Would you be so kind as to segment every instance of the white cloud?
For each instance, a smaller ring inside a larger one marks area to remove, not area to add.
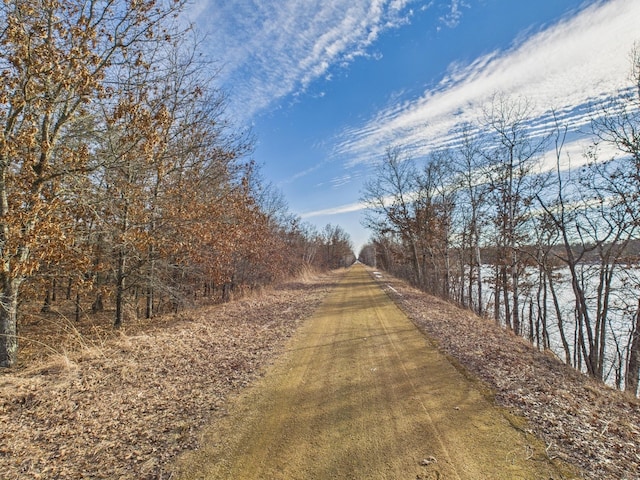
[[[306,219],[321,216],[329,216],[348,213],[363,211],[367,207],[362,203],[352,203],[344,205],[321,210],[313,211],[305,213],[300,215],[302,219]]]
[[[449,11],[446,15],[442,16],[440,20],[449,28],[454,28],[458,25],[463,14],[462,8],[469,8],[469,4],[461,0],[452,0]]]
[[[564,145],[561,152],[560,161],[560,169],[564,171],[577,168],[587,164],[588,160],[584,155],[591,146],[591,143],[585,139],[578,139],[569,142]],[[361,202],[355,202],[324,209],[306,212],[300,215],[303,219],[344,214],[364,211],[368,209],[367,203]],[[555,151],[551,150],[544,153],[540,166],[540,172],[555,170],[557,158]],[[600,158],[607,159],[616,157],[617,153],[612,146],[603,146],[599,152]],[[333,181],[349,180],[348,176],[338,178]],[[392,201],[391,196],[384,200]]]
[[[231,2],[219,0],[198,0],[187,16],[195,21],[206,32],[210,55],[223,64],[219,80],[230,95],[232,117],[246,121],[259,112],[287,95],[305,90],[315,79],[330,75],[331,66],[348,63],[358,56],[364,55],[383,31],[406,23],[411,15],[410,5],[418,0],[238,0]]]
[[[323,167],[326,163],[326,161],[322,161],[302,171],[297,172],[285,179],[280,182],[280,185],[288,184],[293,182],[300,178],[302,178],[318,170]]]
[[[640,2],[636,0],[613,0],[606,2],[597,2],[566,19],[539,32],[531,34],[508,51],[494,52],[477,59],[469,65],[451,65],[447,75],[436,88],[426,91],[420,98],[393,105],[379,113],[367,123],[345,130],[336,148],[336,153],[346,158],[350,165],[367,162],[379,157],[389,145],[402,145],[419,155],[457,140],[455,129],[463,122],[475,122],[481,115],[482,108],[497,91],[531,100],[537,129],[544,130],[552,120],[548,110],[554,108],[562,120],[570,122],[573,128],[583,126],[589,122],[588,105],[595,101],[607,99],[628,82],[629,60],[628,54],[634,42],[640,39]]]

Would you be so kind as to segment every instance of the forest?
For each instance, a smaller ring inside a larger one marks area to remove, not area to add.
[[[640,238],[640,48],[636,45],[629,56],[632,87],[622,90],[613,98],[594,102],[592,109],[584,116],[589,142],[580,155],[570,152],[571,131],[563,121],[563,113],[548,107],[546,126],[531,122],[532,100],[496,93],[475,123],[463,126],[451,146],[435,151],[426,159],[412,156],[411,150],[402,146],[390,147],[361,194],[368,209],[365,224],[374,232],[371,242],[360,251],[359,260],[407,279],[422,290],[454,302],[494,321],[545,351],[553,352],[564,362],[585,374],[637,396],[640,361],[640,253],[637,245]]]
[[[60,300],[74,303],[75,318],[111,310],[115,327],[137,317],[151,318],[202,301],[224,301],[237,294],[282,280],[310,268],[336,268],[354,261],[350,239],[341,227],[329,225],[321,232],[292,215],[280,193],[261,178],[259,168],[251,162],[252,134],[236,127],[225,113],[225,94],[214,86],[218,67],[201,54],[198,35],[178,19],[186,1],[25,0],[1,2],[0,17],[0,367],[10,367],[18,361],[20,311],[34,308],[46,313]]]

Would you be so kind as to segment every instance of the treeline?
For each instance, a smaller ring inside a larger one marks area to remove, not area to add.
[[[329,226],[320,233],[289,214],[279,194],[263,182],[248,158],[251,151],[251,136],[234,128],[224,111],[225,95],[213,87],[217,67],[202,60],[195,35],[177,20],[185,2],[181,0],[110,1],[106,0],[7,0],[0,5],[0,366],[12,366],[18,357],[18,305],[40,303],[46,312],[60,294],[75,301],[77,318],[83,312],[115,309],[113,321],[117,327],[130,316],[152,317],[198,299],[225,300],[236,290],[261,286],[297,274],[307,267],[332,268],[344,265],[352,249],[347,235],[338,227]]]
[[[636,48],[631,56],[634,85],[606,104],[594,108],[591,125],[594,140],[582,159],[571,159],[566,147],[568,130],[553,110],[548,111],[549,127],[531,123],[531,107],[528,100],[497,94],[475,124],[461,128],[456,145],[436,152],[418,162],[398,147],[390,148],[362,194],[368,209],[366,224],[374,233],[371,243],[360,252],[360,260],[406,278],[425,291],[454,301],[496,321],[544,350],[554,348],[566,363],[602,381],[606,380],[636,396],[638,389],[640,349],[640,259],[636,250],[640,224],[640,51]],[[571,162],[580,163],[580,168],[571,168]]]

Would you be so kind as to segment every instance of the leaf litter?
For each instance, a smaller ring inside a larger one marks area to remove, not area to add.
[[[533,434],[545,441],[549,458],[558,458],[581,469],[584,479],[640,480],[640,400],[595,381],[563,363],[549,352],[540,352],[525,340],[496,325],[493,320],[479,317],[471,312],[424,293],[386,274],[380,281],[386,287],[388,293],[422,331],[466,374],[480,380],[481,385],[497,404],[513,414],[512,423],[523,423],[516,426]]]
[[[18,368],[0,372],[0,422],[3,426],[0,441],[0,476],[3,480],[24,479],[171,479],[170,463],[180,452],[197,448],[199,430],[217,413],[223,413],[226,400],[260,375],[265,367],[279,352],[300,323],[311,314],[339,276],[335,275],[308,278],[301,282],[285,284],[260,295],[222,305],[207,307],[185,313],[133,324],[109,335],[101,330],[99,339],[84,338],[83,347],[61,354],[43,356],[36,352]],[[47,330],[46,341],[63,343],[69,340],[60,332],[57,337]],[[38,332],[35,328],[31,338],[37,338]]]
[[[172,479],[172,462],[181,452],[198,448],[200,428],[225,415],[226,400],[257,379],[282,350],[285,342],[311,314],[341,275],[334,273],[280,286],[258,296],[130,325],[118,332],[92,327],[90,333],[83,332],[81,348],[58,348],[70,339],[34,328],[31,337],[48,345],[48,349],[26,348],[30,360],[18,368],[0,372],[0,478],[5,479]],[[592,380],[487,320],[415,289],[385,274],[381,281],[392,288],[388,292],[421,330],[467,374],[478,379],[495,402],[515,414],[511,422],[527,419],[517,426],[545,440],[548,457],[558,458],[580,468],[584,479],[640,479],[640,402]],[[74,327],[65,333],[77,344],[79,330]]]

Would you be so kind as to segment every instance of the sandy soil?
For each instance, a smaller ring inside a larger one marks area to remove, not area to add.
[[[177,478],[185,479],[441,479],[567,479],[567,467],[547,458],[544,444],[514,425],[480,393],[475,384],[463,376],[425,337],[377,284],[361,265],[352,269],[288,345],[286,353],[259,383],[232,402],[228,416],[217,421],[203,434],[202,448],[180,458]]]

